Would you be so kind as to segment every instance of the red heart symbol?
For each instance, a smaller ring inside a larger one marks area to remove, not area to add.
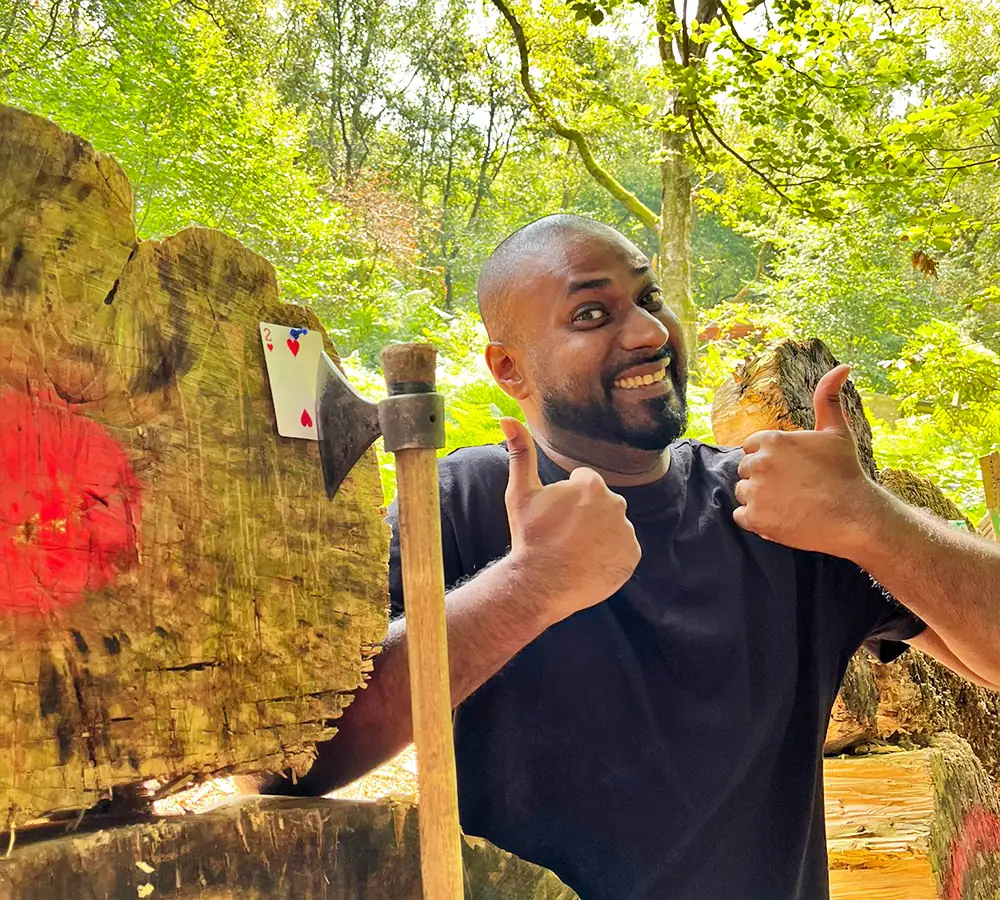
[[[299,343],[297,339],[291,339],[291,338],[287,340],[287,346],[295,357],[299,351]]]
[[[306,409],[304,409],[300,418],[301,424],[305,427],[312,427],[314,422]]]
[[[270,351],[273,351],[273,345],[272,343],[268,343],[267,345],[267,349]]]

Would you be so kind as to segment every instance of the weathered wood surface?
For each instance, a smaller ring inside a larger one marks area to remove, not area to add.
[[[896,662],[884,666],[862,651],[853,659],[832,714],[826,742],[827,753],[836,753],[868,739],[893,739],[912,744],[925,744],[933,733],[949,730],[968,740],[991,776],[1000,782],[1000,695],[983,689],[954,674],[921,652],[912,650]],[[803,342],[784,341],[770,351],[747,361],[717,393],[713,410],[713,427],[718,443],[737,446],[756,429],[796,430],[814,427],[812,395],[818,380],[838,362],[820,341]],[[878,470],[871,449],[871,434],[860,398],[849,382],[844,391],[846,413],[867,468],[885,487],[910,504],[950,520],[965,519],[958,507],[927,479],[905,471],[889,469]]]
[[[1000,694],[979,687],[954,673],[919,651],[912,650],[888,666],[860,654],[851,662],[856,675],[870,680],[871,690],[856,692],[851,682],[845,682],[827,736],[827,752],[838,752],[845,747],[871,740],[889,740],[905,746],[924,746],[934,734],[947,731],[953,732],[968,741],[982,764],[996,783],[1000,785]]]
[[[838,363],[822,340],[800,341],[782,340],[767,352],[746,360],[715,393],[711,417],[714,438],[719,445],[739,447],[748,435],[763,430],[793,431],[813,428],[814,422],[813,394],[821,377]],[[849,380],[842,391],[844,409],[856,439],[862,464],[871,476],[875,474],[871,430],[864,413],[862,399]]]
[[[826,826],[832,900],[996,900],[1000,893],[1000,808],[988,777],[967,744],[951,735],[938,735],[928,749],[827,759],[824,764]]]
[[[333,736],[336,717],[360,685],[387,626],[387,540],[376,461],[369,452],[331,504],[325,498],[316,444],[277,437],[257,326],[260,320],[318,328],[312,312],[280,303],[273,269],[267,262],[220,232],[192,228],[160,241],[136,241],[129,183],[116,162],[43,119],[0,106],[0,537],[0,827],[55,808],[89,807],[119,784],[221,770],[245,771],[307,766],[314,742]]]
[[[196,816],[183,816],[17,845],[9,861],[0,859],[0,900],[132,900],[147,896],[154,900],[422,900],[417,810],[409,801],[383,800],[373,803],[317,799],[251,798]],[[464,838],[463,853],[467,900],[574,900],[578,896],[550,873],[476,838]]]

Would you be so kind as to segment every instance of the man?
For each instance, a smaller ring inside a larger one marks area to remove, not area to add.
[[[895,500],[864,476],[838,398],[848,368],[831,371],[817,387],[815,432],[755,434],[737,451],[677,440],[685,426],[685,359],[679,324],[664,303],[647,258],[614,230],[584,219],[560,214],[528,225],[500,245],[482,269],[478,298],[490,339],[486,359],[499,386],[519,403],[529,427],[503,419],[506,446],[462,450],[441,461],[441,487],[452,691],[462,828],[553,870],[585,900],[815,900],[828,895],[823,819],[821,752],[828,716],[849,659],[863,642],[886,660],[902,652],[906,640],[983,685],[1000,684],[1000,554],[994,546],[950,530]],[[297,791],[320,794],[390,758],[411,739],[404,613],[396,538],[389,567],[394,619],[368,689],[360,693]],[[887,597],[872,576],[906,607]]]

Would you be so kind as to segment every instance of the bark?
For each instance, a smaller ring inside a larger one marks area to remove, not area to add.
[[[384,800],[372,804],[320,799],[252,798],[196,816],[172,817],[43,840],[21,840],[10,859],[0,862],[0,900],[48,900],[77,897],[98,900],[135,900],[146,896],[154,900],[422,900],[416,807],[410,803]],[[576,900],[577,895],[552,874],[476,838],[466,837],[462,848],[469,900]]]
[[[662,201],[657,233],[658,241],[658,275],[664,299],[678,317],[684,328],[685,343],[689,349],[689,359],[693,362],[696,343],[697,312],[692,295],[691,276],[691,241],[694,213],[692,199],[692,171],[685,154],[683,135],[664,131],[661,142],[662,161],[660,165],[661,173]]]
[[[917,650],[911,650],[893,664],[879,664],[863,651],[853,658],[833,710],[826,740],[826,753],[836,753],[865,741],[889,740],[909,746],[925,744],[935,732],[950,731],[967,740],[990,775],[1000,783],[1000,694],[976,686]],[[768,429],[794,430],[813,427],[812,394],[820,377],[838,363],[820,341],[784,341],[766,353],[746,361],[716,393],[712,415],[714,436],[720,444],[738,446],[752,432]],[[905,471],[889,469],[877,470],[871,447],[871,435],[860,398],[850,383],[844,389],[845,409],[859,446],[859,454],[869,473],[904,501],[949,520],[966,519],[958,508],[929,480]]]
[[[733,376],[715,392],[711,419],[714,438],[721,446],[740,446],[749,435],[762,430],[800,430],[814,428],[813,394],[820,378],[839,363],[821,340],[814,339],[804,342],[782,341],[766,353],[749,359],[739,366]],[[861,399],[852,383],[847,382],[842,393],[845,412],[856,439],[862,464],[870,476],[875,475],[871,430],[865,417]]]
[[[365,456],[333,504],[325,499],[316,443],[277,437],[257,324],[262,321],[320,328],[312,312],[280,302],[272,266],[220,232],[192,228],[161,241],[137,242],[130,216],[132,191],[117,163],[43,119],[0,106],[0,506],[0,733],[0,827],[55,809],[90,807],[116,787],[156,778],[168,783],[193,773],[307,768],[315,742],[330,739],[341,711],[362,684],[387,625],[387,529],[380,513],[381,493],[374,453]]]
[[[1000,847],[1000,810],[991,784],[968,744],[950,735],[938,735],[929,749],[828,759],[824,765],[826,827],[832,900],[990,900],[1000,895],[1000,862],[995,851]]]

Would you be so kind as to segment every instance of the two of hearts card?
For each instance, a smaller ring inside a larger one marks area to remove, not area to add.
[[[318,440],[316,424],[316,394],[318,365],[323,346],[322,333],[318,330],[292,327],[260,322],[260,332],[275,412],[278,433],[282,436]]]

